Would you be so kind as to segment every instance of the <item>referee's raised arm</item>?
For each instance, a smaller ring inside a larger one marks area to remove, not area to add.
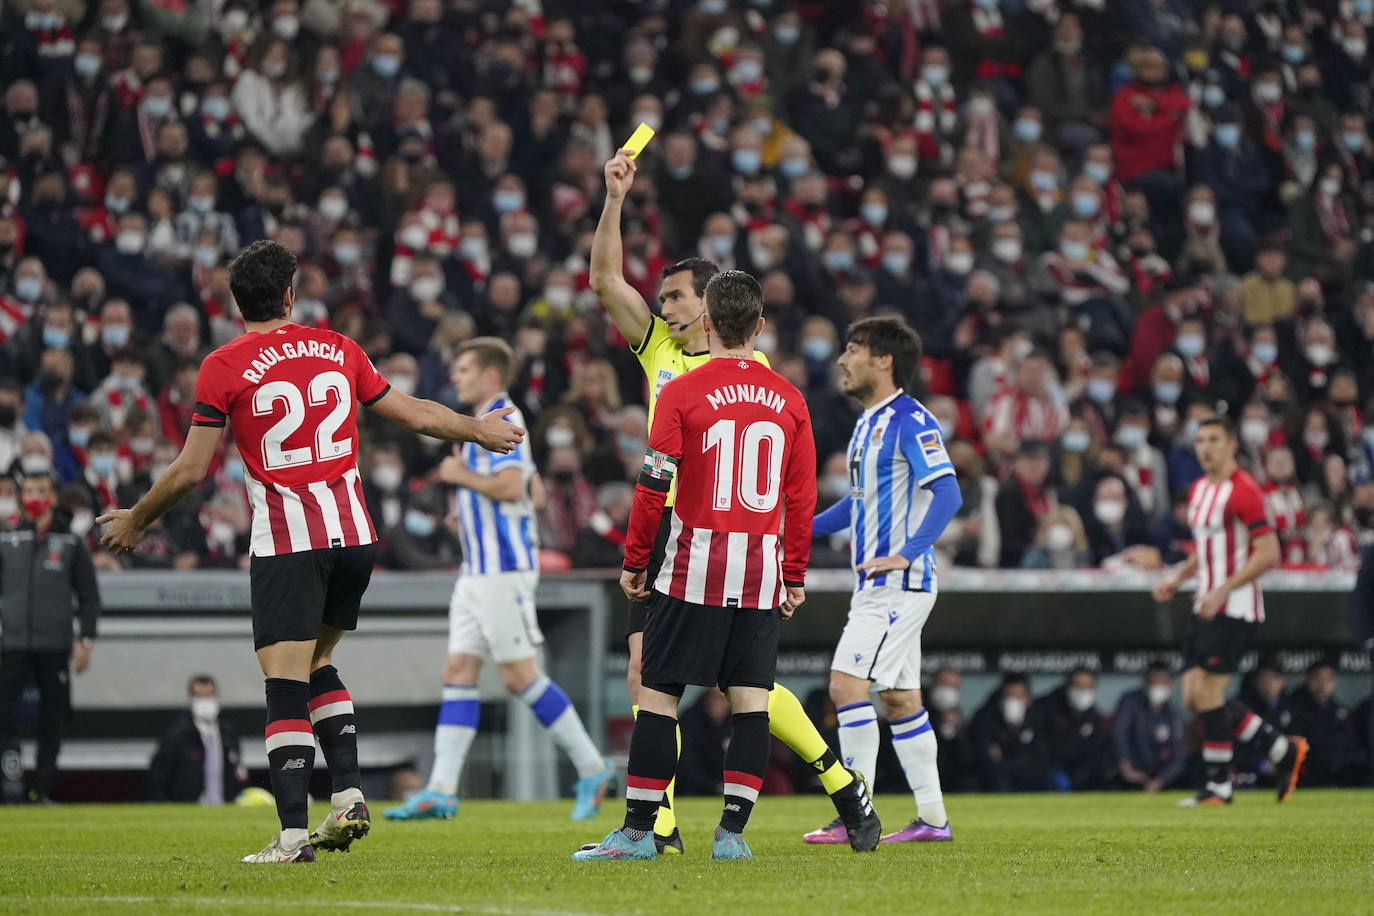
[[[637,166],[624,149],[606,163],[604,170],[607,191],[602,214],[595,231],[592,245],[589,282],[617,328],[633,348],[642,342],[652,321],[652,313],[642,296],[625,279],[623,273],[623,253],[620,226],[623,201],[632,184]]]

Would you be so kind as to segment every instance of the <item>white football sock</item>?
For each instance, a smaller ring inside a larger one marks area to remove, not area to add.
[[[894,748],[915,798],[918,818],[934,827],[944,827],[948,820],[944,805],[937,764],[938,744],[926,710],[922,709],[915,715],[891,722]]]
[[[477,687],[473,685],[446,685],[443,690],[443,700],[435,733],[435,757],[427,789],[445,795],[455,795],[458,781],[477,728],[480,706]]]
[[[541,673],[517,695],[528,706],[555,742],[568,756],[581,778],[597,775],[605,768],[604,757],[591,739],[569,698],[559,685]]]
[[[872,786],[875,779],[876,760],[879,748],[880,734],[873,705],[866,701],[841,707],[837,712],[839,726],[838,730],[842,756],[844,765],[861,773]]]

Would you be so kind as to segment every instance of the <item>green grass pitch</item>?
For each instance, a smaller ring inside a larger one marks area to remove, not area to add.
[[[1246,792],[1228,809],[1179,810],[1177,793],[1152,797],[1140,795],[970,796],[949,798],[956,840],[949,844],[881,848],[876,854],[855,855],[845,847],[806,847],[799,835],[832,816],[823,797],[763,798],[747,833],[754,862],[710,862],[709,837],[720,807],[711,799],[684,800],[681,813],[688,855],[651,862],[581,864],[567,860],[579,843],[595,840],[618,824],[621,805],[611,802],[592,823],[571,824],[566,803],[466,802],[453,822],[392,823],[380,819],[384,804],[374,804],[374,832],[347,854],[324,854],[313,867],[240,866],[236,858],[261,849],[274,830],[270,809],[202,809],[192,806],[84,806],[0,808],[0,911],[6,914],[440,912],[582,916],[586,914],[776,914],[1059,913],[1374,913],[1374,791],[1301,791],[1280,807],[1268,792]],[[911,817],[910,796],[878,799],[890,828]]]

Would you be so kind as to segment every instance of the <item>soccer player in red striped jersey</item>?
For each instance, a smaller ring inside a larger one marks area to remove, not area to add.
[[[1205,780],[1198,794],[1182,802],[1186,806],[1219,806],[1231,803],[1233,796],[1231,773],[1234,741],[1251,744],[1274,763],[1279,802],[1286,800],[1295,787],[1308,750],[1305,738],[1285,736],[1236,699],[1226,700],[1226,689],[1264,615],[1258,577],[1278,563],[1279,548],[1276,534],[1266,514],[1263,496],[1255,480],[1236,463],[1237,444],[1234,427],[1226,417],[1214,416],[1201,419],[1195,438],[1195,453],[1205,473],[1191,487],[1187,513],[1194,540],[1194,553],[1152,589],[1156,601],[1169,602],[1187,578],[1198,576],[1193,608],[1196,619],[1184,646],[1183,702],[1203,723]]]
[[[804,600],[804,580],[810,552],[810,516],[816,500],[814,443],[807,404],[794,386],[754,359],[754,338],[762,326],[762,292],[749,274],[733,270],[716,274],[707,284],[705,325],[711,357],[705,364],[666,383],[660,394],[628,528],[623,588],[630,600],[647,600],[639,712],[630,743],[625,824],[597,845],[575,852],[574,860],[657,859],[652,833],[657,811],[676,769],[676,710],[687,683],[727,690],[733,713],[723,772],[724,810],[713,840],[713,859],[750,858],[742,833],[759,793],[768,755],[768,694],[775,680],[779,617],[789,617]],[[649,557],[669,490],[676,479],[677,486],[665,556],[654,583],[646,582]]]
[[[226,425],[231,426],[244,465],[253,512],[250,575],[254,644],[266,681],[268,762],[282,829],[265,850],[242,861],[256,863],[314,861],[314,848],[345,849],[369,830],[370,817],[361,792],[353,706],[331,657],[344,632],[354,629],[375,556],[377,535],[364,503],[357,470],[357,403],[362,403],[406,429],[452,442],[473,441],[492,451],[507,453],[521,441],[524,432],[504,419],[510,408],[475,419],[391,389],[356,342],[334,332],[293,325],[295,255],[277,242],[259,241],[245,249],[230,265],[230,284],[247,332],[214,352],[202,363],[197,379],[195,415],[182,452],[133,508],[115,510],[96,521],[110,524],[100,542],[112,552],[133,551],[150,525],[195,489],[206,475]],[[313,835],[307,831],[308,789],[317,737],[334,783],[330,815]]]

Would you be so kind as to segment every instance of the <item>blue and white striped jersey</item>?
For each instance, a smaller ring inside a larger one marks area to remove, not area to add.
[[[899,389],[893,396],[865,411],[858,420],[847,451],[851,487],[850,508],[852,562],[855,567],[871,558],[897,555],[921,525],[935,496],[925,486],[937,478],[954,474],[936,418],[914,399]],[[911,566],[901,573],[890,573],[871,578],[856,574],[856,591],[874,587],[889,587],[930,592],[936,591],[936,560],[933,548],[927,548],[921,555],[911,558]]]
[[[527,437],[511,453],[503,455],[491,452],[474,443],[464,443],[459,454],[464,464],[475,473],[490,477],[510,467],[520,468],[526,486],[522,498],[515,502],[496,501],[469,489],[459,487],[455,497],[463,554],[462,573],[469,575],[538,570],[538,536],[534,508],[527,487],[536,470]],[[503,392],[473,414],[478,417],[489,411],[514,405],[508,394]],[[527,429],[519,409],[506,419],[515,424]]]

